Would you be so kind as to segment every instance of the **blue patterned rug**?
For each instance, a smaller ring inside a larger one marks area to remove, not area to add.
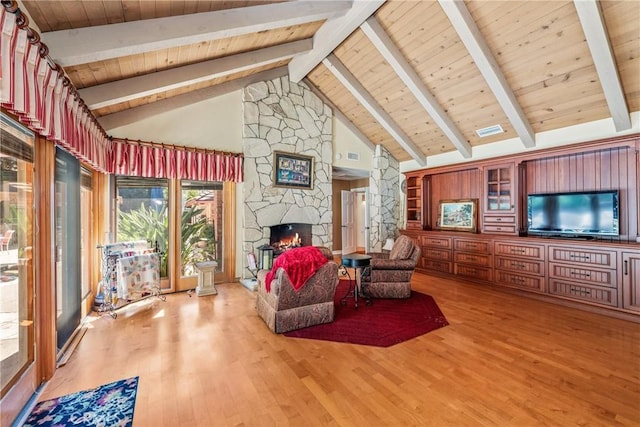
[[[138,376],[103,385],[93,389],[78,392],[38,403],[29,416],[24,426],[35,426],[39,427],[46,426],[79,426],[126,427],[132,425],[138,382]]]

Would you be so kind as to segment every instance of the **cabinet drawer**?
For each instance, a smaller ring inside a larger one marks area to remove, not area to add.
[[[454,242],[454,249],[458,250],[470,252],[491,253],[491,242],[487,241],[456,239]]]
[[[508,233],[512,234],[516,232],[516,228],[515,225],[495,225],[485,224],[483,227],[483,231],[487,232],[488,233]]]
[[[451,274],[452,272],[452,263],[450,262],[431,259],[426,259],[422,258],[422,267],[425,269]]]
[[[407,220],[407,225],[406,223],[407,229],[422,229],[422,225],[421,221],[409,220]]]
[[[493,270],[489,268],[479,267],[467,265],[458,264],[454,264],[454,273],[459,276],[467,277],[474,280],[491,281],[492,279],[492,274]]]
[[[512,273],[503,271],[496,270],[496,282],[503,285],[531,290],[540,291],[544,291],[544,277],[533,277],[522,275]]]
[[[531,259],[544,260],[544,247],[535,245],[526,245],[511,243],[495,242],[495,253],[497,254],[518,257],[524,257]]]
[[[528,261],[521,259],[510,258],[500,257],[496,257],[494,267],[497,269],[507,270],[517,272],[539,275],[544,275],[544,263],[540,261]]]
[[[574,267],[562,264],[550,264],[550,276],[560,278],[567,279],[583,283],[589,283],[609,287],[617,287],[617,273],[613,270],[598,270],[579,267]]]
[[[595,303],[616,307],[617,305],[617,291],[616,289],[572,283],[570,282],[558,279],[550,279],[549,286],[549,293]]]
[[[557,261],[575,264],[579,263],[582,264],[596,266],[600,266],[608,268],[616,268],[616,252],[612,251],[580,249],[574,249],[550,246],[549,251],[549,261]]]
[[[480,266],[491,267],[491,255],[487,255],[471,253],[461,252],[456,252],[454,256],[454,261],[457,263],[471,264]]]
[[[422,256],[426,258],[441,260],[445,260],[450,261],[452,256],[450,250],[444,249],[438,249],[423,247],[422,251],[423,255]]]
[[[511,224],[515,226],[515,216],[483,216],[483,222],[485,223],[496,224],[503,224],[507,225]]]
[[[445,238],[426,236],[422,236],[422,245],[426,246],[451,249],[451,238]]]

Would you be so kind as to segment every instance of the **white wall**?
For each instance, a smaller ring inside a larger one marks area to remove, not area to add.
[[[115,137],[136,140],[225,151],[238,152],[242,151],[242,114],[241,91],[236,91],[141,120],[135,123],[110,130],[110,134]]]
[[[333,151],[334,155],[333,162],[333,166],[342,168],[357,169],[368,171],[372,170],[373,157],[374,151],[362,142],[348,127],[343,124],[341,120],[334,115],[333,124],[334,133],[333,146]],[[348,160],[347,155],[349,152],[359,154],[359,160]]]

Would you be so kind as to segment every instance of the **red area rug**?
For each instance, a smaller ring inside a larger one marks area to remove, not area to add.
[[[382,347],[388,347],[419,336],[449,324],[431,296],[413,291],[409,299],[373,299],[371,305],[366,305],[364,300],[359,300],[358,310],[355,310],[353,298],[349,298],[346,305],[341,305],[340,300],[348,290],[348,280],[341,280],[337,288],[335,298],[336,310],[334,322],[326,324],[318,325],[284,333],[288,337],[305,338],[349,343]]]

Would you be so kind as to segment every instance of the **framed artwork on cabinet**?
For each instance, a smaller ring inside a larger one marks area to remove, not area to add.
[[[439,203],[437,228],[443,230],[463,231],[475,233],[477,230],[477,199],[458,199],[456,200],[441,200]]]

